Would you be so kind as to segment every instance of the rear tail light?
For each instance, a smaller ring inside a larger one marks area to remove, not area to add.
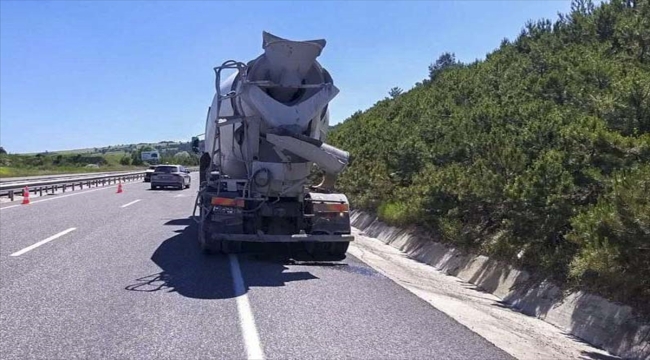
[[[244,200],[242,199],[225,198],[219,197],[212,197],[211,201],[211,205],[216,206],[240,207],[244,207]]]
[[[314,203],[313,208],[314,212],[319,213],[344,213],[349,211],[349,204],[333,203]]]

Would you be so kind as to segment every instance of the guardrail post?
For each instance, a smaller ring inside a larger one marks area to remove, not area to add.
[[[42,198],[43,194],[43,187],[39,187],[39,194]]]
[[[14,201],[14,191],[12,190],[10,190],[8,194],[10,199],[10,201]]]

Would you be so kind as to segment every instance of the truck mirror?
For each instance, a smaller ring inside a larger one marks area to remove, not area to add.
[[[199,141],[198,137],[192,137],[192,142],[191,140],[192,146],[192,150],[194,153],[198,153],[200,152],[199,147]]]

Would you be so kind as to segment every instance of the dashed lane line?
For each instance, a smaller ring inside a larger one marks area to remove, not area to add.
[[[75,230],[77,229],[73,227],[56,234],[43,240],[25,248],[14,253],[9,256],[11,256],[16,257],[14,256],[19,256],[38,247],[58,238],[62,236]]]

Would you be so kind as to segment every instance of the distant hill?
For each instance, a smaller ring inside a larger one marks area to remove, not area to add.
[[[39,153],[25,154],[10,154],[0,153],[0,177],[7,177],[75,173],[93,171],[110,171],[138,169],[148,165],[141,160],[140,151],[154,149],[160,151],[160,163],[175,163],[190,166],[198,165],[198,156],[192,152],[191,142],[165,141],[154,143],[123,144],[94,148],[76,149],[51,152],[47,151]]]
[[[59,154],[63,155],[70,154],[78,154],[89,155],[104,154],[131,153],[140,148],[152,148],[162,153],[160,154],[174,155],[179,152],[185,151],[190,152],[192,151],[191,142],[173,141],[162,141],[155,143],[121,144],[101,147],[77,149],[54,151],[48,151],[42,152],[39,154]],[[340,123],[329,127],[329,131],[330,133],[340,125]],[[21,155],[36,155],[37,153],[25,153]]]
[[[41,152],[40,154],[46,154],[50,155],[57,154],[63,155],[74,154],[91,155],[120,154],[131,153],[142,148],[149,148],[157,150],[163,154],[171,155],[172,156],[179,152],[184,151],[191,152],[191,142],[171,141],[161,141],[156,143],[119,144],[101,147],[76,149],[56,151],[49,151]],[[35,155],[39,153],[25,153],[24,155]]]

